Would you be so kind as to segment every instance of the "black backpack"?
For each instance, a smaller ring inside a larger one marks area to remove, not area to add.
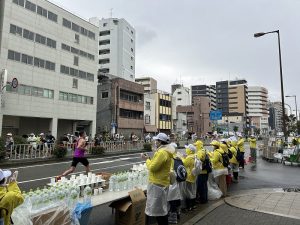
[[[186,181],[187,175],[187,171],[183,164],[182,160],[178,158],[174,158],[174,171],[176,174],[176,178],[177,182],[181,182]]]
[[[212,165],[208,155],[207,154],[205,150],[205,158],[202,166],[202,170],[206,170],[208,172],[206,173],[211,173],[212,171]]]
[[[228,167],[230,163],[229,162],[229,158],[228,154],[224,152],[225,153],[222,153],[218,152],[220,153],[222,157],[222,161],[221,161],[223,165],[223,166],[227,168]]]
[[[232,159],[233,155],[233,154],[230,150],[229,148],[228,150],[228,155],[229,159]]]

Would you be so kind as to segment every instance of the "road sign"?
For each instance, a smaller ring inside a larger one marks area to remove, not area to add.
[[[222,120],[222,111],[218,110],[214,110],[216,111],[210,111],[210,120]]]
[[[18,82],[17,78],[13,78],[11,84],[13,88],[17,88],[18,86]]]

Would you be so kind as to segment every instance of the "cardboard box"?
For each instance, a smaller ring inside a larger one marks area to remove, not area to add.
[[[129,192],[129,197],[121,200],[116,201],[110,204],[110,207],[114,208],[116,210],[115,215],[115,225],[145,225],[145,215],[146,197],[144,192],[140,189],[136,189],[136,190]]]
[[[113,174],[105,172],[101,172],[96,174],[97,175],[102,175],[102,179],[106,180],[105,181],[105,187],[104,185],[103,189],[108,189],[109,187],[109,180],[112,175]]]

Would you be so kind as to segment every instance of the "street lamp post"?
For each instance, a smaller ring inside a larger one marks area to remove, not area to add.
[[[299,134],[298,123],[298,115],[297,104],[297,100],[296,95],[290,95],[292,96],[288,95],[285,97],[293,97],[295,101],[296,112],[296,116],[297,128],[297,134]]]
[[[255,38],[260,37],[267,34],[273,33],[277,33],[278,41],[279,59],[280,72],[281,90],[281,99],[283,114],[282,120],[283,124],[283,131],[285,139],[286,141],[287,139],[287,133],[286,126],[285,111],[284,94],[283,78],[282,73],[282,67],[281,52],[280,39],[280,35],[279,30],[275,30],[275,31],[268,32],[264,32],[256,33],[254,35]]]

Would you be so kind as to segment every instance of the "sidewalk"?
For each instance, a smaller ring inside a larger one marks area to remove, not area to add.
[[[233,195],[211,205],[184,224],[185,225],[231,225],[235,224],[242,225],[252,225],[256,224],[265,225],[300,225],[300,192],[284,192],[283,189],[256,189],[252,190],[232,193]]]

